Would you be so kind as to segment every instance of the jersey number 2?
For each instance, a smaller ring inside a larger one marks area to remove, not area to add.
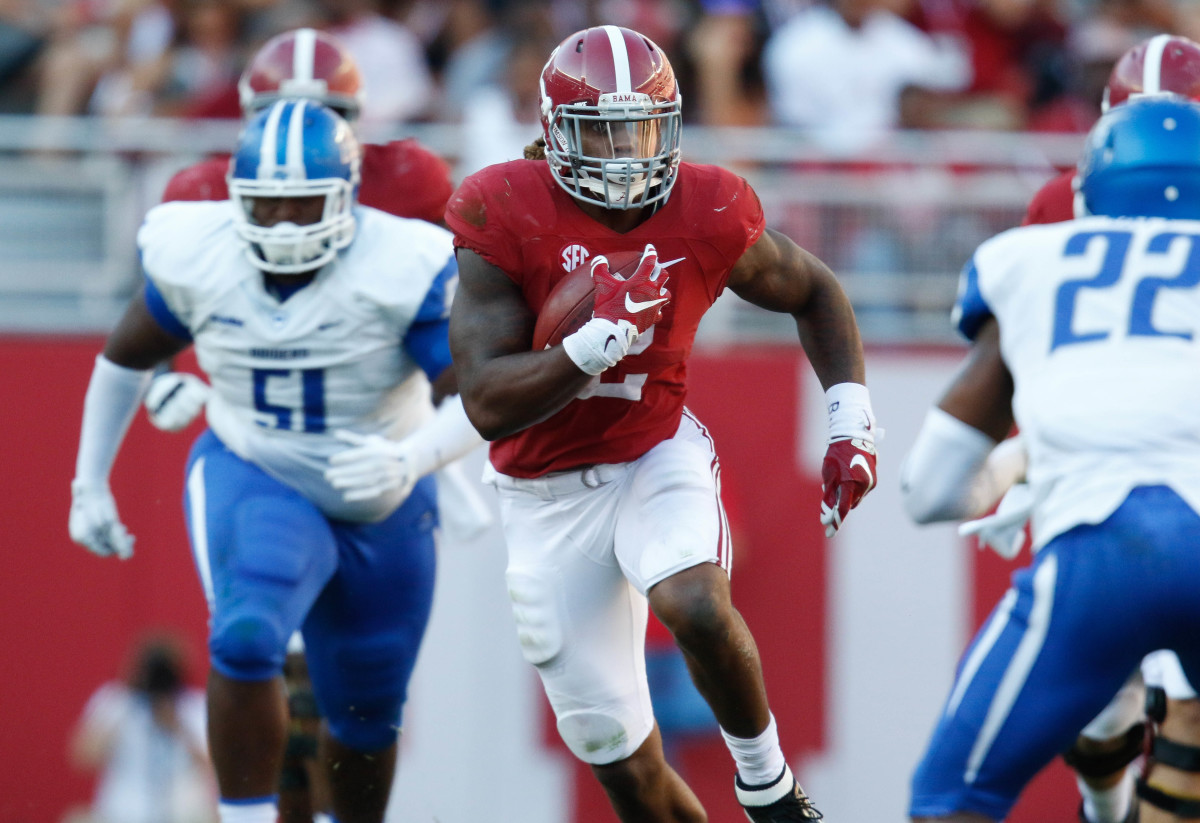
[[[1132,235],[1127,232],[1097,232],[1081,232],[1070,237],[1064,250],[1064,257],[1082,256],[1093,239],[1102,238],[1106,243],[1104,256],[1098,273],[1091,277],[1068,280],[1061,284],[1055,295],[1055,316],[1051,352],[1060,346],[1105,340],[1110,334],[1109,330],[1078,332],[1074,330],[1074,318],[1079,292],[1085,289],[1106,289],[1115,286],[1124,274]],[[1182,238],[1188,242],[1188,250],[1182,270],[1173,276],[1142,275],[1134,288],[1127,332],[1129,336],[1193,338],[1192,330],[1162,330],[1153,325],[1153,309],[1159,290],[1192,288],[1200,284],[1200,246],[1195,235],[1165,232],[1152,237],[1146,248],[1146,255],[1165,255],[1175,240]]]
[[[619,382],[603,382],[600,375],[596,377],[576,396],[580,399],[591,397],[607,397],[627,400],[636,402],[641,400],[643,388],[648,378],[648,374],[641,373],[637,374],[626,374]],[[636,355],[645,351],[653,341],[655,327],[651,326],[645,333],[641,334],[628,351],[627,356]]]
[[[260,420],[258,425],[293,431],[293,409],[267,402],[267,386],[272,381],[299,381],[300,395],[302,399],[302,431],[310,433],[325,432],[324,373],[323,369],[252,369],[255,408],[260,412],[274,417],[275,421],[273,426]]]

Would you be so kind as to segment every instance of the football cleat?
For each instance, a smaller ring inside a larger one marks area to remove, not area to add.
[[[748,819],[754,823],[792,823],[796,821],[806,821],[823,820],[823,815],[815,807],[795,779],[787,765],[777,779],[769,784],[751,787],[742,782],[740,776],[735,776],[735,790],[738,801],[742,806]]]

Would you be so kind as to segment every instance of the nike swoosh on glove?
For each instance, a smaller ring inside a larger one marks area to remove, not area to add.
[[[876,465],[876,453],[873,444],[857,438],[842,438],[829,443],[822,465],[822,497],[820,521],[825,527],[825,537],[833,537],[852,508],[856,507],[877,482]]]
[[[662,318],[662,310],[672,297],[665,287],[666,279],[658,281],[661,270],[656,249],[652,244],[647,244],[635,272],[626,279],[610,271],[607,258],[600,256],[592,260],[591,273],[595,289],[594,318],[602,318],[618,324],[624,321],[634,327],[639,336]]]
[[[195,375],[179,372],[165,372],[152,379],[143,402],[151,422],[158,429],[171,432],[179,431],[187,427],[203,411],[210,392],[209,385]]]

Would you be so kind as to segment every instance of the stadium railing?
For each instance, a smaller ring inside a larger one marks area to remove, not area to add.
[[[762,201],[769,223],[832,265],[854,302],[866,340],[875,343],[942,343],[955,339],[948,318],[960,268],[980,241],[1018,224],[1033,193],[1059,169],[1073,165],[1081,144],[1080,136],[961,131],[891,133],[857,155],[832,155],[800,132],[782,129],[711,129],[692,125],[685,131],[683,147],[687,161],[725,165],[750,179]],[[157,202],[169,175],[210,153],[229,150],[236,138],[237,122],[0,116],[0,309],[0,332],[95,333],[108,330],[140,280],[134,236],[143,214]],[[771,314],[730,296],[721,299],[702,325],[701,343],[795,341],[794,326],[789,317]],[[426,124],[364,133],[369,141],[412,135],[456,165],[462,156],[462,135],[454,124]]]

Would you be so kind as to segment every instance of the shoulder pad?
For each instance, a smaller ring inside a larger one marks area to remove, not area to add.
[[[412,139],[406,139],[382,144],[368,144],[363,147],[362,181],[359,198],[361,204],[398,216],[421,219],[434,223],[442,223],[447,201],[453,189],[449,165],[441,158]]]
[[[437,276],[453,259],[453,236],[446,230],[423,220],[398,217],[370,207],[360,206],[355,210],[358,226],[354,242],[341,255],[346,274],[353,279],[355,289],[372,301],[384,305],[398,305],[412,300],[414,294],[421,300]]]
[[[166,202],[150,210],[136,236],[144,270],[152,279],[169,281],[192,280],[205,275],[204,267],[197,265],[197,259],[206,256],[221,243],[239,243],[233,225],[235,216],[230,201]]]
[[[184,169],[173,176],[165,188],[162,198],[162,202],[187,201],[225,200],[229,197],[226,177],[229,161],[226,157],[206,160]]]

